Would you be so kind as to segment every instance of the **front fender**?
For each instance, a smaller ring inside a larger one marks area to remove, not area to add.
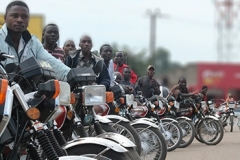
[[[176,118],[177,122],[179,120],[184,120],[191,121],[191,119],[187,117],[183,116],[182,117],[178,117]]]
[[[141,118],[139,119],[133,120],[130,124],[133,126],[137,124],[142,124],[149,125],[151,127],[158,128],[159,130],[159,126],[156,125],[154,121],[148,118],[144,119],[146,118],[143,119]]]
[[[89,144],[95,144],[103,146],[110,148],[115,151],[118,152],[128,152],[128,150],[121,146],[121,145],[110,140],[97,137],[88,137],[84,138],[79,138],[79,139],[68,142],[64,147],[63,145],[63,149],[65,149],[65,150],[78,145]]]
[[[99,122],[104,123],[111,123],[112,121],[105,116],[96,115],[99,121]]]
[[[173,122],[178,123],[178,121],[174,119],[170,118],[164,118],[162,119],[163,121],[166,120]]]
[[[129,120],[121,116],[117,115],[105,115],[107,116],[103,116],[109,119],[114,119],[119,120],[125,122],[131,122]]]
[[[60,159],[58,160],[96,160],[96,159],[88,157],[82,156],[62,156],[58,158]]]
[[[112,140],[117,143],[124,147],[136,147],[136,145],[130,140],[126,137],[120,134],[111,132],[107,132],[103,133],[99,135],[96,136],[98,137],[106,139]]]
[[[211,118],[218,121],[219,119],[216,117],[211,115],[207,115],[203,118]]]

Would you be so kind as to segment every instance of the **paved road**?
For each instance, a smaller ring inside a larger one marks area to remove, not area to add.
[[[240,131],[235,122],[235,124],[233,131],[234,132],[230,132],[230,128],[231,127],[227,126],[224,128],[228,131],[227,132],[225,131],[223,139],[220,143],[214,146],[209,146],[201,143],[196,140],[194,140],[192,144],[186,148],[179,148],[171,152],[168,152],[166,160],[240,160]]]

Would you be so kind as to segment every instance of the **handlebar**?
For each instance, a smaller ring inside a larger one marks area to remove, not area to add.
[[[16,56],[5,54],[7,53],[1,52],[0,55],[0,61],[3,61],[7,59],[7,58],[12,59],[16,58],[14,57]]]

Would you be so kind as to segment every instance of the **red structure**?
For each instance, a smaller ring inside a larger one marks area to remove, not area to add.
[[[227,94],[230,92],[234,95],[234,99],[239,100],[240,98],[240,64],[226,63],[199,63],[197,64],[196,65],[197,81],[195,85],[193,85],[189,86],[189,89],[194,90],[200,90],[202,86],[206,85],[207,87],[208,85],[209,90],[208,94],[209,98],[225,99]]]

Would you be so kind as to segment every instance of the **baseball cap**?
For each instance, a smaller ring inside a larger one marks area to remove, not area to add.
[[[147,69],[150,70],[148,69],[153,68],[155,71],[155,67],[153,65],[149,65]]]

